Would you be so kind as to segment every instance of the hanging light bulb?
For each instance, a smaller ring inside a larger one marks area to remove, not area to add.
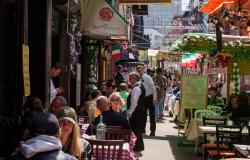
[[[247,22],[247,31],[250,32],[250,18]]]
[[[224,32],[224,31],[223,27],[220,27],[220,31],[223,32]]]
[[[242,15],[241,8],[239,6],[238,12],[238,16],[241,16]]]
[[[235,28],[234,22],[231,22],[230,29],[232,30],[236,29]]]

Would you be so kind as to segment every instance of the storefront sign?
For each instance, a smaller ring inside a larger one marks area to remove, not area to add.
[[[30,94],[30,81],[29,66],[29,46],[24,44],[22,46],[22,53],[23,69],[23,74],[24,90],[24,96],[29,96]]]
[[[190,108],[201,109],[205,109],[207,105],[207,96],[208,92],[207,81],[207,76],[195,76],[183,75],[181,81],[181,107],[184,108]]]
[[[105,7],[101,9],[99,13],[100,17],[100,19],[104,20],[105,21],[109,21],[113,18],[114,14],[111,8],[107,7]]]
[[[170,4],[171,2],[171,0],[119,0],[119,3],[124,4],[142,4],[146,5],[159,4]]]
[[[183,75],[200,75],[201,73],[202,72],[198,69],[183,69]]]

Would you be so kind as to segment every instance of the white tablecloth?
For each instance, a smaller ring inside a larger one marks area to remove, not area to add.
[[[203,122],[201,120],[191,119],[190,123],[188,127],[185,132],[185,137],[186,135],[187,140],[196,140],[199,136],[203,136],[203,135],[200,129],[198,128],[203,125]]]
[[[171,96],[171,94],[166,94],[165,97],[164,106],[167,107]]]
[[[171,96],[168,103],[168,110],[172,113],[173,113],[175,104],[175,96]]]

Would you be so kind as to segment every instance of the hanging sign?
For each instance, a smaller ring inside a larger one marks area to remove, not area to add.
[[[115,10],[104,0],[86,0],[81,3],[81,32],[86,36],[97,38],[105,38],[116,37],[127,39],[128,35],[128,22]]]
[[[207,96],[208,92],[207,81],[207,76],[198,76],[183,75],[181,81],[181,107],[184,108],[190,108],[201,109],[205,109],[207,105]]]
[[[76,106],[80,106],[80,102],[81,92],[81,65],[82,64],[78,63],[76,65]]]
[[[22,47],[22,54],[23,70],[23,74],[24,90],[24,96],[29,96],[31,91],[30,90],[30,81],[29,66],[29,46],[25,44],[23,44]]]

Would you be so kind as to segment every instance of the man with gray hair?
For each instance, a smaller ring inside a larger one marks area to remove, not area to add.
[[[110,105],[108,100],[107,97],[103,96],[100,96],[96,99],[97,107],[100,111],[103,116],[103,123],[108,126],[121,126],[123,130],[124,129],[130,129],[130,126],[128,120],[122,115],[110,109]],[[97,117],[96,117],[92,123],[93,125],[97,125],[100,121],[100,115]],[[88,134],[88,129],[87,132]]]
[[[137,138],[135,146],[134,151],[139,151],[139,152],[144,150],[144,144],[142,136],[143,123],[144,105],[144,101],[146,92],[144,87],[139,80],[140,79],[139,74],[135,72],[131,72],[129,75],[129,81],[132,86],[132,89],[129,95],[127,100],[128,114],[130,124],[131,128],[135,134]]]
[[[49,108],[49,112],[55,114],[56,114],[57,110],[59,110],[59,108],[64,107],[67,105],[67,100],[62,96],[56,96],[53,100]]]

